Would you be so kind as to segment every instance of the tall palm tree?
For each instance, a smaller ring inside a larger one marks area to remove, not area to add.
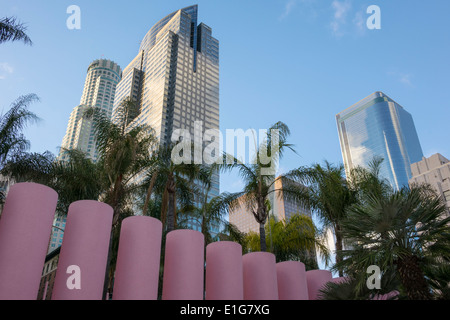
[[[198,187],[201,177],[202,165],[186,163],[174,163],[172,159],[172,151],[175,144],[163,144],[153,150],[151,159],[149,159],[144,186],[147,186],[147,192],[142,215],[146,215],[152,195],[156,193],[161,197],[161,220],[165,231],[169,232],[173,230],[177,227],[177,221],[178,203],[183,207],[192,207],[194,200],[200,197],[201,192]]]
[[[357,201],[356,193],[351,187],[345,177],[345,173],[343,165],[334,165],[326,161],[324,165],[316,164],[309,167],[303,167],[292,171],[291,175],[296,181],[304,184],[308,187],[307,192],[303,193],[303,200],[314,212],[320,220],[324,230],[329,228],[333,231],[335,236],[336,258],[336,262],[341,261],[340,253],[343,248],[342,222],[346,216],[348,208]],[[341,277],[343,275],[342,270],[338,270]]]
[[[28,109],[30,104],[39,100],[39,99],[34,93],[19,97],[15,102],[13,102],[9,111],[4,114],[0,114],[0,170],[7,160],[13,155],[24,151],[29,148],[29,142],[25,137],[22,132],[27,125],[31,122],[32,124],[40,119]]]
[[[281,122],[277,122],[269,128],[266,139],[259,144],[256,148],[256,153],[254,161],[250,164],[246,164],[232,156],[228,154],[224,156],[224,162],[220,167],[222,171],[237,170],[244,183],[244,187],[241,192],[231,193],[227,193],[223,195],[223,201],[228,202],[230,213],[244,205],[248,211],[252,212],[255,219],[259,225],[261,251],[267,251],[265,225],[268,217],[267,202],[272,194],[281,194],[282,189],[275,189],[275,183],[276,179],[275,174],[271,169],[271,165],[277,165],[284,153],[286,149],[294,150],[291,144],[287,144],[287,137],[291,134],[287,125]],[[263,159],[262,155],[266,156],[269,159]],[[278,178],[282,179],[282,175]]]
[[[96,142],[100,157],[99,161],[103,167],[107,183],[106,191],[101,195],[100,200],[110,205],[113,209],[113,215],[112,228],[105,281],[103,297],[111,286],[115,265],[115,258],[118,246],[118,237],[122,220],[132,213],[131,208],[135,193],[140,187],[140,180],[151,161],[150,151],[154,148],[157,141],[153,129],[149,126],[133,123],[134,118],[139,112],[137,103],[128,97],[116,108],[112,119],[99,108],[89,107],[84,112],[84,119],[92,121]]]
[[[217,165],[205,166],[200,167],[200,173],[198,176],[199,184],[201,185],[199,197],[200,200],[197,206],[186,207],[180,211],[181,214],[180,225],[193,221],[197,222],[200,227],[200,232],[202,232],[205,237],[205,243],[209,244],[216,241],[221,241],[226,239],[240,243],[243,241],[243,234],[233,224],[229,223],[226,218],[228,211],[228,205],[226,201],[223,201],[223,195],[219,195],[210,199],[210,193],[212,186],[213,176],[217,171]],[[217,230],[217,232],[213,232],[213,230]]]
[[[111,205],[114,211],[113,226],[117,226],[120,222],[121,210],[125,208],[129,203],[130,197],[135,190],[139,187],[138,178],[144,173],[147,166],[151,163],[150,158],[150,150],[155,147],[156,139],[153,131],[150,127],[143,125],[130,126],[131,115],[137,113],[137,104],[129,99],[125,99],[117,108],[113,120],[100,109],[91,107],[87,108],[84,114],[85,118],[92,121],[96,139],[97,146],[100,157],[99,161],[102,165],[107,176],[108,186],[106,193],[102,197],[102,201]]]
[[[25,44],[32,45],[32,41],[26,33],[27,29],[23,23],[18,22],[15,17],[6,17],[0,19],[0,44],[9,41],[23,41]]]
[[[386,193],[368,193],[366,198],[361,203],[351,207],[346,220],[342,224],[342,232],[350,244],[349,249],[342,251],[343,259],[335,267],[344,269],[349,274],[356,278],[358,285],[356,289],[360,290],[364,287],[366,271],[371,264],[379,267],[383,273],[395,273],[395,277],[401,284],[399,289],[410,299],[432,299],[432,280],[425,272],[431,268],[435,270],[442,266],[448,266],[450,259],[450,218],[446,214],[446,207],[442,200],[428,185],[419,186],[405,187],[398,191],[392,190]]]

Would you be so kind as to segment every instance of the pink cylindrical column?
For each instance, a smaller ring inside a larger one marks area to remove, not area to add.
[[[192,230],[176,230],[169,233],[166,238],[166,244],[163,283],[163,287],[162,300],[203,300],[203,294],[204,288],[203,284],[204,278],[204,237],[202,233]]]
[[[243,256],[243,266],[244,288],[244,300],[278,300],[278,293],[277,276],[275,255],[267,252],[252,252],[254,253],[249,253]]]
[[[234,242],[222,241],[224,242],[216,242],[208,245],[206,251],[206,300],[243,300],[243,274],[242,251],[242,246]]]
[[[282,300],[309,300],[305,266],[303,263],[296,261],[288,261],[276,264],[277,270],[277,276],[279,299]]]
[[[318,300],[319,296],[319,290],[321,290],[325,284],[331,281],[332,279],[332,274],[330,271],[326,270],[311,270],[306,272],[307,283],[308,285],[308,290],[309,300]]]
[[[156,300],[158,293],[162,231],[162,222],[154,218],[143,216],[133,216],[123,220],[121,228],[121,232],[118,252],[114,286],[113,300]]]
[[[32,183],[19,183],[12,186],[9,191],[0,220],[0,300],[33,300],[37,299],[43,267],[45,262],[58,196],[54,190],[43,185]]]
[[[87,200],[72,203],[69,209],[54,285],[52,296],[52,300],[102,300],[103,296],[103,291],[110,239],[113,214],[113,210],[109,205],[100,202]],[[75,285],[80,284],[79,288]]]

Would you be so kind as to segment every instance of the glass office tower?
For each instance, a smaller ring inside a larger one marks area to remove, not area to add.
[[[131,127],[143,124],[149,125],[155,130],[161,144],[170,142],[174,130],[183,129],[189,132],[192,139],[194,138],[194,129],[198,131],[200,127],[203,132],[195,132],[199,135],[210,129],[219,130],[219,41],[213,37],[211,28],[202,23],[198,24],[197,20],[198,6],[194,5],[174,12],[168,15],[155,24],[147,33],[141,43],[138,54],[124,70],[121,82],[117,85],[114,107],[114,111],[121,104],[123,100],[130,97],[139,104],[139,113],[129,125]],[[215,174],[210,194],[210,198],[219,194],[219,175]],[[201,122],[202,127],[194,125]],[[115,115],[113,110],[113,120]]]
[[[379,173],[390,181],[391,185],[396,189],[406,186],[411,178],[411,164],[421,160],[423,156],[422,150],[412,117],[403,107],[381,92],[376,92],[336,115],[338,129],[341,148],[344,163],[347,175],[352,168],[359,166],[367,167],[374,157],[380,157],[384,159]]]

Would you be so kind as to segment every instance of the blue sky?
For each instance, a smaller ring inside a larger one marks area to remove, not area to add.
[[[2,44],[0,48],[0,109],[4,112],[18,96],[35,92],[42,100],[31,108],[42,120],[39,124],[31,126],[25,133],[31,142],[31,150],[39,152],[47,150],[56,153],[64,135],[70,113],[80,100],[88,65],[94,60],[102,57],[114,60],[124,69],[138,51],[140,42],[148,30],[161,18],[178,9],[197,3],[199,7],[199,21],[212,27],[214,36],[220,41],[220,111],[221,130],[243,128],[263,129],[278,121],[284,121],[293,131],[289,141],[295,145],[298,155],[287,152],[280,166],[284,170],[327,160],[334,163],[342,162],[335,119],[337,113],[376,91],[383,91],[412,114],[425,156],[438,152],[450,158],[449,128],[450,110],[450,29],[448,24],[449,0],[382,0],[208,0],[195,2],[180,0],[159,1],[53,0],[42,1],[20,0],[2,0],[0,4],[0,16],[16,16],[28,25],[28,33],[35,44],[31,47],[18,42]],[[366,27],[367,9],[371,5],[378,5],[381,10],[381,30],[370,30]],[[81,10],[81,30],[68,30],[66,8],[71,5],[78,5]],[[242,184],[232,174],[222,176],[222,191],[239,191]]]

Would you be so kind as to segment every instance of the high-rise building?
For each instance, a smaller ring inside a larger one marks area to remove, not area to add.
[[[84,111],[89,107],[95,107],[99,108],[111,118],[117,83],[121,80],[122,74],[122,69],[114,62],[109,60],[101,59],[92,62],[87,71],[87,75],[81,100],[79,105],[73,109],[68,124],[66,134],[63,140],[59,157],[63,160],[67,159],[63,149],[77,149],[87,153],[88,157],[95,161],[98,159],[98,154],[92,121],[83,118]]]
[[[380,174],[390,182],[394,189],[399,189],[404,186],[408,186],[408,181],[412,177],[410,164],[421,160],[423,156],[422,150],[412,117],[405,109],[382,92],[376,92],[336,115],[340,143],[344,163],[347,174],[354,168],[358,166],[366,167],[376,156],[384,160],[380,169]]]
[[[104,59],[94,61],[89,65],[81,100],[79,105],[72,110],[59,155],[59,159],[65,161],[67,157],[65,150],[71,150],[76,149],[85,152],[87,156],[94,161],[98,161],[98,151],[96,147],[96,142],[94,129],[91,120],[85,119],[83,115],[86,109],[90,107],[96,107],[101,109],[107,116],[111,117],[113,106],[116,88],[122,76],[122,71],[119,65],[112,61]],[[49,253],[61,246],[63,237],[66,220],[65,216],[56,215],[55,218],[48,250]]]
[[[437,153],[427,158],[424,157],[421,161],[413,163],[411,166],[412,173],[412,177],[409,181],[410,185],[426,183],[432,186],[435,190],[444,200],[447,206],[448,212],[450,215],[450,160],[438,153]]]
[[[168,15],[155,24],[148,32],[142,41],[137,55],[124,70],[122,79],[117,87],[114,105],[114,111],[127,98],[135,100],[139,107],[139,113],[128,126],[131,127],[144,124],[150,126],[154,129],[161,144],[169,143],[175,130],[182,129],[189,133],[193,140],[195,134],[202,137],[206,130],[214,129],[219,130],[219,41],[212,36],[212,29],[203,23],[197,24],[198,6],[194,5],[174,12]],[[219,194],[219,174],[214,175],[210,198]],[[113,110],[113,120],[115,115]]]

